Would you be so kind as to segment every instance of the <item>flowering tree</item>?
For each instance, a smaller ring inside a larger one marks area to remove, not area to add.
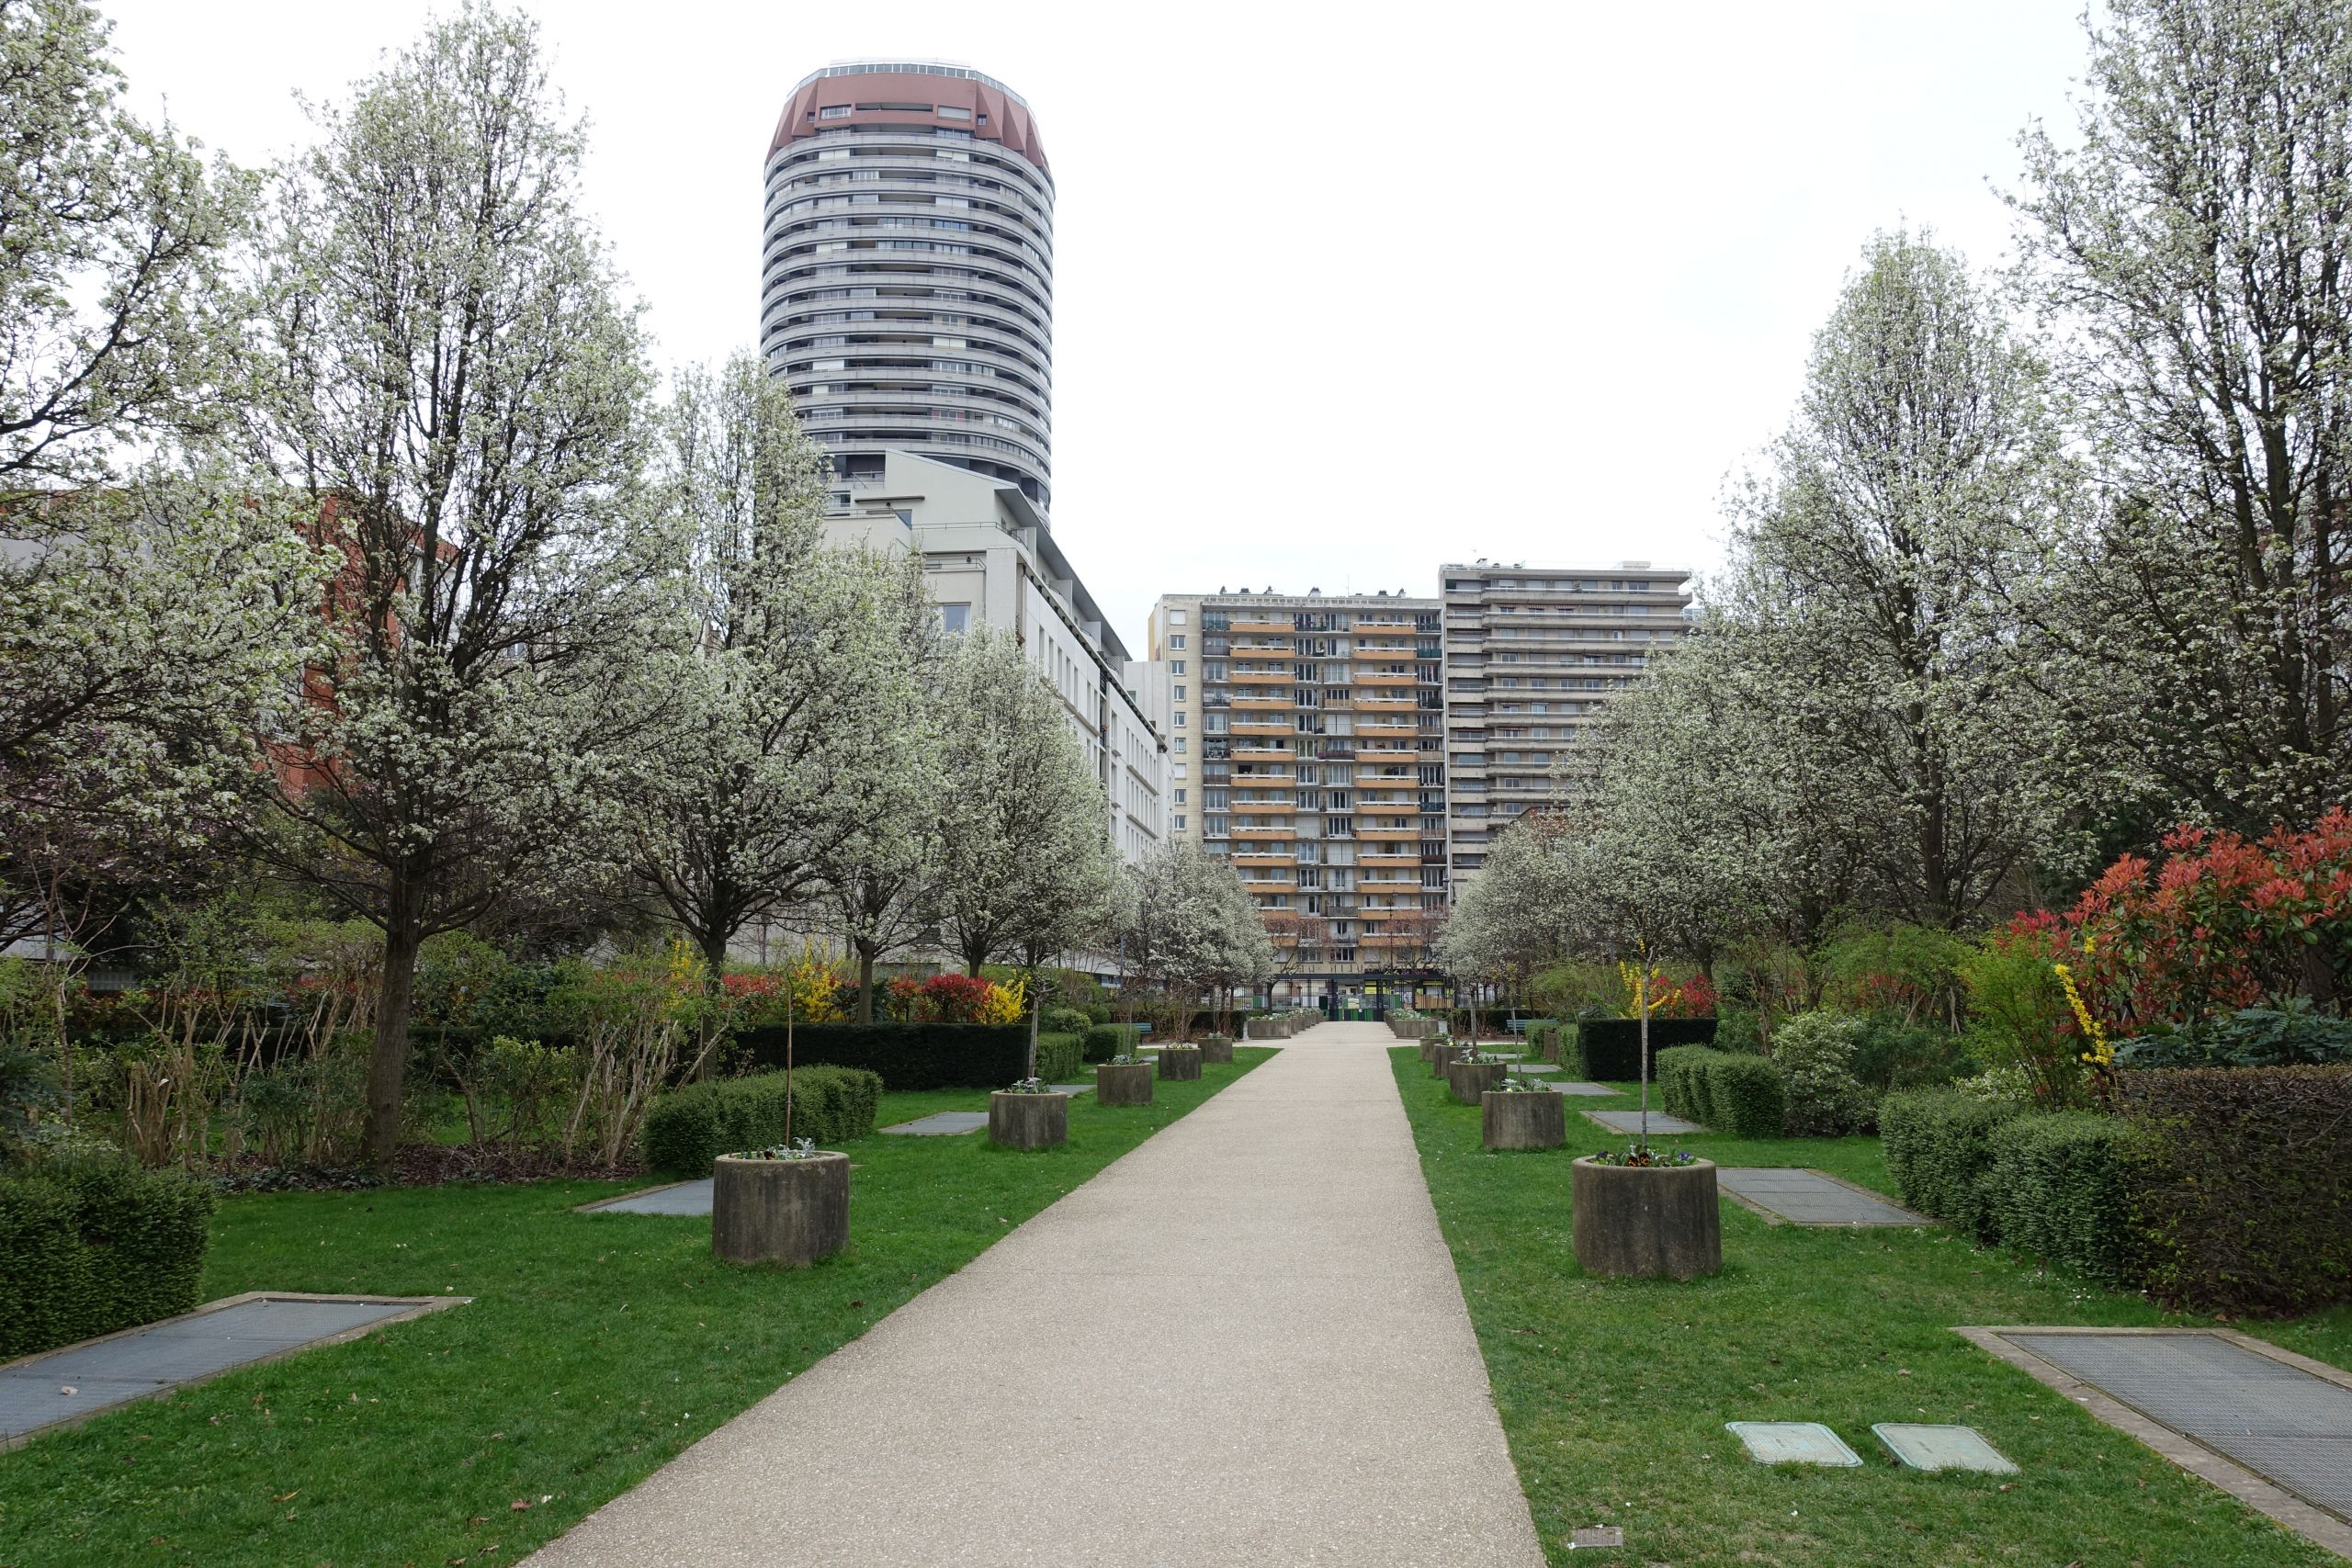
[[[211,424],[233,334],[217,318],[224,256],[248,220],[253,181],[224,164],[209,174],[196,149],[167,126],[145,126],[117,106],[123,78],[106,53],[107,23],[82,0],[0,0],[0,487],[43,481],[85,482],[103,475],[110,450],[127,437],[153,437]]]
[[[2342,282],[2352,259],[2352,104],[2342,90],[2352,50],[2342,5],[2214,5],[2203,0],[2113,0],[2094,30],[2078,134],[2067,146],[2036,128],[2025,139],[2027,186],[2017,197],[2027,286],[2057,334],[2060,370],[2086,446],[2098,452],[2106,501],[2043,626],[2070,659],[2058,671],[2086,748],[2128,756],[2154,820],[2186,817],[2256,834],[2339,802],[2352,751],[2352,664],[2346,664],[2346,584],[2352,541],[2344,509],[2352,488],[2352,309]]]
[[[1120,944],[1124,986],[1158,1005],[1172,1033],[1179,1032],[1202,993],[1214,987],[1259,984],[1272,973],[1272,949],[1256,908],[1231,865],[1193,842],[1170,840],[1121,873],[1112,929]]]
[[[887,836],[919,807],[934,771],[924,755],[921,656],[929,649],[933,612],[915,561],[823,547],[824,455],[800,430],[784,385],[746,353],[718,376],[684,373],[666,423],[660,481],[674,558],[684,562],[655,681],[670,700],[632,768],[631,814],[634,873],[718,972],[737,932],[812,893],[829,863],[839,873],[907,857]],[[625,643],[616,649],[624,664],[637,656]]]
[[[385,954],[368,1077],[367,1147],[371,1159],[388,1158],[397,1142],[416,952],[424,937],[569,890],[611,863],[616,757],[641,735],[664,695],[646,679],[661,623],[627,512],[643,450],[646,373],[639,329],[575,201],[582,141],[549,87],[534,27],[485,7],[432,26],[417,44],[317,112],[322,143],[285,170],[256,299],[263,320],[256,432],[281,469],[330,520],[329,541],[344,557],[333,596],[337,646],[285,738],[277,830],[256,847],[280,868],[385,931]]]
[[[978,629],[961,636],[945,662],[940,683],[942,749],[956,769],[953,787],[941,791],[935,905],[948,946],[961,956],[970,976],[1000,954],[1053,949],[1083,932],[1103,895],[1110,863],[1107,808],[1101,784],[1068,724],[1058,697],[1009,634]]]

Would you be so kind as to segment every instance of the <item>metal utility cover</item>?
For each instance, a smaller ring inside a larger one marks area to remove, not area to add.
[[[707,1178],[641,1191],[585,1207],[584,1212],[599,1213],[629,1213],[671,1216],[707,1216],[712,1209],[714,1179]]]
[[[1591,1097],[1611,1097],[1618,1092],[1605,1085],[1583,1081],[1555,1081],[1547,1082],[1544,1087],[1554,1091],[1569,1095]]]
[[[904,1123],[880,1129],[884,1134],[920,1136],[951,1135],[970,1133],[987,1126],[989,1118],[986,1111],[942,1111]]]
[[[1624,1544],[1623,1527],[1614,1526],[1577,1527],[1571,1531],[1570,1550],[1622,1548]]]
[[[1840,1227],[1917,1227],[1931,1224],[1927,1218],[1905,1210],[1879,1196],[1838,1181],[1819,1171],[1792,1168],[1718,1168],[1718,1186],[1753,1208],[1802,1225]]]
[[[1837,1467],[1859,1467],[1862,1461],[1836,1433],[1823,1424],[1805,1422],[1734,1422],[1725,1423],[1728,1429],[1740,1438],[1754,1461],[1766,1464],[1800,1463]]]
[[[1584,1112],[1588,1117],[1613,1132],[1639,1136],[1642,1129],[1642,1116],[1638,1110],[1611,1110]],[[1703,1126],[1653,1110],[1648,1116],[1648,1131],[1651,1135],[1674,1135],[1705,1132]]]
[[[2352,1390],[2211,1333],[2067,1334],[2017,1332],[2003,1335],[2011,1343],[2161,1424],[2239,1463],[2293,1495],[2344,1519],[2352,1520]]]
[[[1873,1425],[1871,1430],[1905,1467],[1927,1472],[1952,1470],[1998,1473],[2017,1473],[2018,1467],[1996,1450],[1973,1427],[1953,1425],[1882,1423]]]

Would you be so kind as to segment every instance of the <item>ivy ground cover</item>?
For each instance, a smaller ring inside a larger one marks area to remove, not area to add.
[[[1489,1154],[1481,1150],[1478,1109],[1456,1105],[1408,1047],[1390,1054],[1433,1200],[1464,1292],[1519,1475],[1550,1561],[1570,1563],[1569,1531],[1596,1523],[1623,1527],[1626,1561],[1691,1568],[1727,1563],[1801,1565],[2194,1564],[2200,1568],[2314,1568],[2337,1562],[1951,1334],[1953,1325],[2138,1325],[2196,1321],[1968,1244],[1943,1229],[1828,1231],[1772,1224],[1732,1202],[1723,1204],[1724,1271],[1687,1284],[1589,1280],[1573,1261],[1567,1162],[1622,1142],[1576,1112],[1633,1106],[1632,1095],[1572,1100],[1567,1150]],[[1730,1166],[1813,1167],[1894,1197],[1875,1138],[1741,1140],[1707,1134],[1662,1141]],[[1869,1430],[1889,1421],[1972,1424],[2021,1468],[2018,1476],[1923,1474],[1896,1468]],[[1723,1424],[1732,1420],[1811,1420],[1831,1425],[1866,1461],[1859,1471],[1755,1466]],[[2335,1365],[2352,1365],[2352,1312],[2338,1311],[2291,1325],[2236,1325]]]
[[[1273,1053],[1246,1046],[1195,1082],[1157,1083],[1151,1107],[1103,1109],[1076,1096],[1066,1146],[1028,1156],[990,1148],[982,1135],[940,1138],[872,1135],[852,1143],[853,1241],[839,1257],[801,1271],[741,1269],[712,1259],[707,1221],[573,1213],[574,1206],[643,1185],[582,1181],[245,1196],[222,1201],[201,1294],[208,1300],[251,1290],[467,1295],[470,1304],[125,1409],[0,1456],[0,1563],[15,1568],[134,1568],[138,1565],[488,1565],[516,1561],[865,1329]],[[886,1094],[878,1125],[986,1105],[984,1092]]]

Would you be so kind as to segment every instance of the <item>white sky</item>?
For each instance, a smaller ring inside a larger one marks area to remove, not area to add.
[[[807,71],[846,56],[955,59],[1009,82],[1035,109],[1056,182],[1055,534],[1132,649],[1159,592],[1247,587],[1432,592],[1442,559],[1577,564],[1635,558],[1710,568],[1720,556],[1719,487],[1788,418],[1810,339],[1871,231],[1927,223],[1984,265],[2006,250],[2018,131],[2036,115],[2061,125],[2084,58],[2078,0],[1696,0],[1682,6],[1207,3],[1175,8],[1009,0],[770,5],[537,0],[560,85],[593,128],[586,197],[645,303],[662,362],[715,358],[754,341],[762,159],[785,96]],[[246,164],[266,163],[306,139],[293,92],[329,96],[419,29],[425,1],[102,0],[136,103]]]

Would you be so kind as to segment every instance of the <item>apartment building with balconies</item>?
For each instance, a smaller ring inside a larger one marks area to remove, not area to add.
[[[1164,705],[1168,743],[1168,834],[1197,841],[1233,863],[1276,938],[1280,996],[1344,1004],[1371,993],[1399,994],[1427,964],[1429,941],[1446,901],[1445,776],[1439,600],[1385,593],[1345,595],[1219,592],[1162,595],[1148,629],[1152,704]]]
[[[1479,869],[1491,835],[1528,809],[1558,801],[1575,787],[1579,743],[1613,694],[1633,681],[1687,628],[1690,570],[1630,561],[1606,567],[1534,568],[1485,561],[1442,567],[1448,868],[1453,886]]]

